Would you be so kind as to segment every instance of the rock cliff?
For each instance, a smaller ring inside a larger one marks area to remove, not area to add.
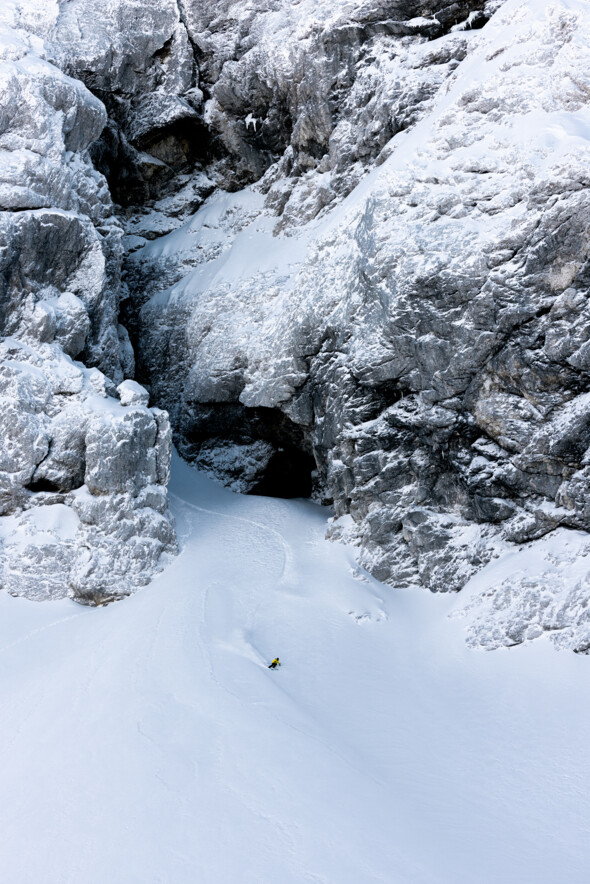
[[[125,377],[133,372],[134,357],[127,333],[119,323],[123,231],[116,218],[107,183],[92,165],[87,148],[100,136],[108,117],[102,104],[79,80],[70,78],[48,60],[46,47],[36,32],[48,28],[47,8],[6,4],[0,20],[0,356],[0,575],[3,588],[34,599],[69,595],[81,601],[96,602],[123,595],[150,579],[164,551],[173,552],[176,543],[165,496],[170,460],[170,429],[166,413],[147,408],[148,393]]]
[[[486,20],[490,6],[457,10],[450,27],[430,32],[426,15],[394,34],[372,9],[370,32],[343,37],[341,18],[305,23],[294,48],[262,23],[239,58],[218,67],[206,111],[227,147],[243,157],[233,171],[243,181],[261,174],[256,183],[234,194],[216,194],[182,229],[141,246],[130,257],[129,270],[141,308],[138,323],[140,370],[160,402],[170,409],[181,450],[241,489],[314,492],[334,502],[337,518],[332,532],[358,542],[361,562],[378,577],[397,586],[420,581],[434,590],[456,590],[507,544],[529,543],[561,526],[588,530],[587,490],[589,445],[588,340],[588,15],[581,3],[506,3],[483,29],[468,29],[468,21]],[[297,98],[285,113],[291,121],[283,139],[259,146],[277,97],[295,88],[302,70],[321,106]],[[512,587],[513,618],[524,625],[536,592],[526,579]],[[263,70],[273,98],[260,96],[249,72]],[[232,136],[240,128],[254,142],[249,153]],[[505,625],[502,644],[527,634]],[[229,101],[227,81],[233,77],[240,103]],[[346,46],[336,62],[325,47]],[[210,174],[225,175],[220,162],[210,164]]]
[[[333,500],[338,517],[333,531],[359,542],[361,562],[381,579],[396,585],[419,581],[436,590],[458,589],[506,543],[527,543],[561,526],[587,529],[588,367],[583,353],[588,335],[587,46],[588,17],[580,5],[507,3],[483,30],[449,29],[449,33],[386,35],[379,28],[338,66],[316,64],[316,49],[307,60],[307,76],[317,76],[313,93],[327,99],[341,81],[338,112],[306,106],[315,126],[325,125],[325,135],[315,133],[313,150],[299,138],[304,125],[293,124],[284,152],[255,185],[232,196],[213,197],[183,230],[140,247],[129,261],[141,298],[150,295],[139,316],[140,365],[158,400],[170,408],[182,450],[241,488],[280,487],[279,475],[307,490],[306,471],[319,496]],[[278,46],[265,38],[219,74],[219,83],[240,67],[239,88],[246,90],[248,64],[265,69],[261,54],[277,65]],[[240,106],[243,124],[264,129],[266,117],[251,90]],[[281,60],[287,85],[298,79],[292,52]],[[220,127],[220,102],[213,88],[211,119]],[[339,24],[323,22],[322,49]],[[533,594],[529,584],[521,589],[525,609]],[[153,267],[168,273],[165,286],[153,275]]]

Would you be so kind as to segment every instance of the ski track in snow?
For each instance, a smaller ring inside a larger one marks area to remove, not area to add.
[[[170,494],[181,540],[181,553],[154,583],[130,598],[102,609],[74,608],[73,602],[36,603],[0,594],[0,826],[0,879],[15,884],[277,884],[460,884],[585,883],[590,859],[589,658],[556,652],[546,643],[486,654],[466,649],[462,622],[448,618],[460,601],[419,590],[392,591],[355,570],[352,550],[323,540],[325,514],[307,502],[241,497],[217,486],[175,458]],[[284,666],[272,673],[265,666],[278,653]]]
[[[293,570],[294,556],[290,546],[278,531],[253,519],[246,518],[199,506],[193,503],[183,501],[193,510],[212,516],[244,524],[248,528],[256,528],[276,539],[282,548],[284,556],[280,572],[276,575],[268,575],[276,587],[281,584],[288,569]],[[228,693],[243,706],[243,702],[239,694],[220,682],[216,677],[210,653],[205,642],[203,648],[206,655],[210,677],[220,688]],[[202,625],[208,622],[207,609],[210,597],[211,586],[205,590],[203,598],[203,612],[201,620]],[[351,764],[348,760],[326,742],[315,738],[323,746],[325,750],[337,756],[347,764]],[[283,725],[299,733],[306,733],[302,729],[296,727],[288,721],[276,716]],[[262,605],[260,601],[254,610],[246,631],[250,628],[252,623],[256,618]],[[257,649],[252,648],[257,662],[263,663],[263,659]],[[226,642],[228,650],[233,651],[233,646]],[[178,496],[172,495],[172,499],[181,500]]]
[[[74,614],[49,623],[34,630],[7,644],[0,647],[0,654],[30,639],[41,632],[55,627],[62,623],[75,619],[79,616]]]
[[[248,526],[257,528],[276,538],[283,549],[284,557],[282,569],[276,580],[281,581],[283,578],[288,567],[292,568],[294,559],[291,548],[280,533],[274,529],[258,522],[252,519],[248,519],[219,511],[208,509],[189,502],[184,501],[192,509],[210,515],[235,521],[244,523]],[[181,499],[176,495],[172,495],[177,500]]]

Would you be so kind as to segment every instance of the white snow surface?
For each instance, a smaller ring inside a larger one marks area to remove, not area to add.
[[[0,865],[3,881],[19,884],[235,884],[372,884],[466,884],[587,882],[590,857],[590,658],[557,651],[545,640],[491,653],[469,651],[463,638],[464,620],[447,616],[465,604],[462,598],[384,587],[356,569],[352,549],[325,541],[326,511],[307,502],[245,497],[230,493],[176,459],[171,484],[172,503],[182,543],[181,555],[149,587],[117,604],[92,609],[64,600],[44,605],[0,594]],[[284,665],[276,672],[265,666],[277,654]]]

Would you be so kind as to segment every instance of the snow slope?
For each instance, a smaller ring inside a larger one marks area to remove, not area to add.
[[[462,621],[446,616],[463,601],[418,590],[392,590],[355,571],[351,549],[324,541],[326,513],[306,502],[243,497],[217,486],[176,460],[170,489],[182,546],[181,555],[146,590],[107,608],[88,609],[66,600],[44,605],[0,594],[0,864],[2,880],[14,884],[235,884],[371,884],[437,884],[587,881],[590,856],[589,658],[556,652],[545,640],[490,654],[467,650]],[[284,665],[275,673],[264,666],[277,653]]]

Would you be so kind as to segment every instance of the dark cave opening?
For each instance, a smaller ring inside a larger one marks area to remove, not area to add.
[[[281,498],[308,498],[312,495],[313,485],[312,474],[316,467],[314,457],[293,447],[278,448],[270,459],[264,473],[259,481],[249,493],[253,495],[267,496]]]
[[[58,493],[64,490],[58,485],[50,480],[43,478],[29,482],[25,487],[26,489],[34,493],[43,492],[49,492]]]
[[[207,164],[215,155],[216,146],[205,125],[200,119],[190,117],[172,122],[166,126],[155,127],[130,143],[115,120],[109,120],[99,139],[91,144],[89,150],[93,165],[107,180],[111,194],[116,204],[123,208],[146,206],[174,189],[173,181],[177,174],[191,172],[197,167]]]
[[[260,442],[269,444],[273,448],[270,457],[262,457],[255,475],[250,483],[249,494],[282,498],[309,498],[315,490],[317,465],[314,456],[309,428],[298,425],[278,409],[263,407],[248,407],[235,403],[220,403],[193,404],[189,414],[184,414],[185,430],[177,435],[176,441],[179,451],[186,459],[202,465],[206,459],[206,466],[223,481],[228,481],[227,472],[224,477],[223,456],[227,445],[239,445],[250,446]],[[214,452],[219,451],[217,463]]]
[[[206,162],[211,159],[211,140],[206,127],[201,120],[188,117],[152,130],[143,137],[133,143],[137,150],[144,151],[163,162],[176,173],[189,170],[198,162]]]

